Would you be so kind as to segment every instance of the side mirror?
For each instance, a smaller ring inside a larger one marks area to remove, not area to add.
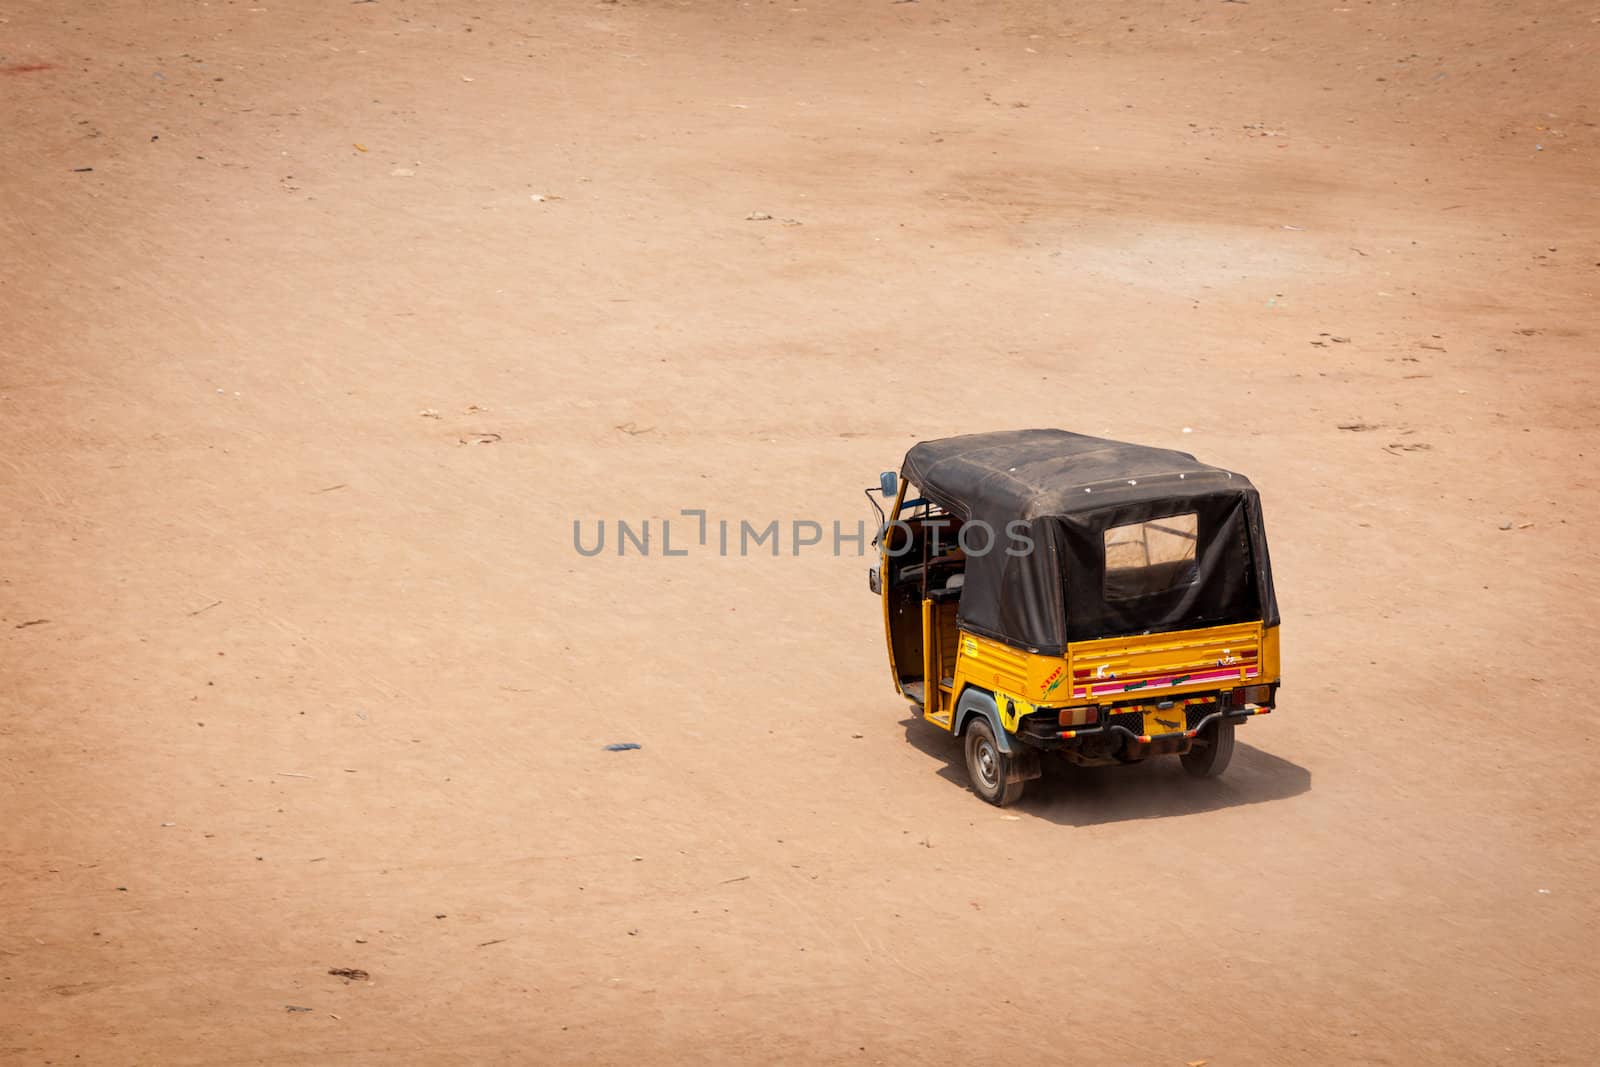
[[[893,471],[885,471],[880,474],[880,489],[881,495],[890,499],[896,495],[898,487],[897,474]]]

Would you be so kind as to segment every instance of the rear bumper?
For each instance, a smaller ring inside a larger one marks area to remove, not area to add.
[[[1271,707],[1248,704],[1241,708],[1227,708],[1210,711],[1187,723],[1183,729],[1157,734],[1146,734],[1114,719],[1133,719],[1133,715],[1110,715],[1106,721],[1094,726],[1063,729],[1054,721],[1055,713],[1037,714],[1025,718],[1020,724],[1015,736],[1028,743],[1045,749],[1069,746],[1081,740],[1100,738],[1146,743],[1165,741],[1186,741],[1194,738],[1217,722],[1227,721],[1240,722],[1255,716],[1272,713]]]
[[[1101,732],[1118,734],[1138,742],[1147,743],[1171,738],[1192,739],[1216,722],[1225,720],[1240,721],[1257,715],[1270,714],[1272,708],[1247,705],[1242,709],[1220,710],[1209,713],[1192,726],[1184,730],[1152,735],[1136,733],[1123,725],[1112,723],[1101,728]],[[1086,735],[1083,730],[1057,730],[1058,738],[1068,740]]]

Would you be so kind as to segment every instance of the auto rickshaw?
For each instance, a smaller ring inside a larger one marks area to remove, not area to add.
[[[1244,476],[1201,463],[1185,453],[1047,429],[976,434],[922,442],[908,451],[899,474],[885,471],[875,492],[893,500],[875,543],[880,553],[868,585],[880,597],[894,684],[926,721],[962,739],[972,788],[986,801],[1003,807],[1018,800],[1048,751],[1081,766],[1125,764],[1176,754],[1189,774],[1205,778],[1221,774],[1233,754],[1235,726],[1273,709],[1279,682],[1279,623],[1258,493]]]

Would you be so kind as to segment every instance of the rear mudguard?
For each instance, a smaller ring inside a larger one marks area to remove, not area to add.
[[[957,704],[955,715],[955,736],[962,736],[969,722],[975,716],[984,718],[988,721],[1001,751],[1008,755],[1013,755],[1021,748],[1003,728],[996,701],[992,695],[986,691],[969,686],[963,692]]]

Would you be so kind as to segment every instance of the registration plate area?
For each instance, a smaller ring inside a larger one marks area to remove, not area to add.
[[[1146,736],[1157,737],[1169,734],[1182,734],[1186,728],[1183,707],[1175,703],[1172,707],[1166,709],[1151,706],[1142,708]]]
[[[1216,709],[1216,697],[1211,697],[1136,705],[1122,705],[1111,709],[1106,721],[1111,724],[1120,726],[1139,736],[1153,738],[1168,736],[1181,736],[1194,726],[1195,720]]]

